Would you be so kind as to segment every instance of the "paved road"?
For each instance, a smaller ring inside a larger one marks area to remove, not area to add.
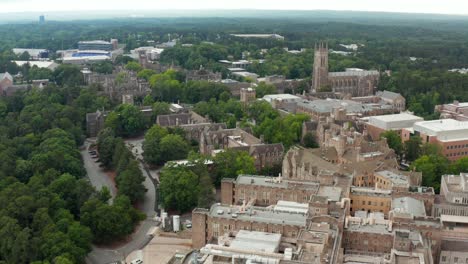
[[[97,190],[101,190],[104,185],[109,189],[111,193],[112,199],[115,198],[117,192],[114,184],[112,181],[104,171],[103,168],[99,167],[99,163],[94,160],[88,152],[89,143],[85,142],[85,149],[80,152],[83,158],[84,166],[87,172],[87,175],[91,183]]]
[[[140,206],[140,209],[147,215],[147,219],[142,222],[127,244],[115,249],[111,249],[94,247],[86,259],[86,263],[99,264],[104,264],[125,259],[133,251],[143,248],[153,237],[147,233],[158,224],[155,220],[154,222],[156,197],[155,184],[150,178],[140,162],[140,167],[145,177],[144,185],[147,190],[143,201]],[[109,181],[112,186],[113,185],[111,181],[94,160],[93,161],[86,149],[82,153],[86,169],[91,182],[99,190],[102,186],[109,186]],[[139,159],[139,154],[135,156]]]

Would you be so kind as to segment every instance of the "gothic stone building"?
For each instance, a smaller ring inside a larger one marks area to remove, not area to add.
[[[250,156],[254,158],[255,162],[254,164],[257,170],[260,170],[264,168],[273,167],[282,163],[282,160],[284,151],[284,147],[281,143],[271,144],[264,144],[261,139],[257,138],[246,131],[239,128],[235,128],[233,129],[221,129],[214,131],[204,131],[200,137],[200,153],[206,155],[216,155],[217,152],[227,149],[233,149],[248,152]]]
[[[315,47],[315,51],[313,71],[313,79],[312,92],[324,92],[330,90],[335,93],[339,93],[348,94],[354,97],[357,96],[363,96],[372,95],[379,80],[380,75],[378,71],[374,70],[365,70],[353,68],[347,69],[343,72],[329,72],[328,55],[328,44],[321,43]]]

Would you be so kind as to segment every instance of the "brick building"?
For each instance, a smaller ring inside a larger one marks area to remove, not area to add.
[[[452,119],[441,119],[439,120],[426,121],[420,122],[416,122],[413,127],[416,135],[421,137],[422,143],[430,143],[440,145],[442,152],[442,154],[452,161],[468,156],[468,122],[463,122]]]
[[[424,121],[424,119],[420,117],[407,113],[401,113],[399,114],[387,115],[375,116],[369,117],[369,121],[365,124],[365,128],[369,136],[374,140],[379,140],[382,133],[386,131],[395,131],[401,137],[402,141],[408,141],[411,135],[410,132],[416,122]]]

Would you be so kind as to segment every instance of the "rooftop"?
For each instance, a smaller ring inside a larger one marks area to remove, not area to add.
[[[278,212],[287,212],[296,213],[307,214],[309,209],[309,208],[308,204],[304,203],[300,203],[288,201],[278,201],[276,206],[275,204],[273,211]]]
[[[375,75],[379,75],[379,71],[375,70],[364,70],[356,68],[349,68],[345,70],[347,71],[341,72],[331,72],[330,71],[329,76],[333,77],[344,76],[364,76]]]
[[[340,201],[342,189],[340,187],[324,186],[320,186],[320,187],[319,191],[317,195],[325,197],[327,197],[329,201],[336,202]]]
[[[351,193],[358,195],[378,196],[386,196],[390,197],[392,192],[391,190],[381,190],[372,188],[364,187],[351,187]]]
[[[208,214],[212,217],[217,218],[237,219],[241,221],[258,222],[273,224],[287,225],[298,226],[306,226],[307,215],[297,213],[279,212],[275,212],[271,209],[263,207],[252,207],[248,208],[243,212],[241,211],[241,207],[232,206],[226,206],[219,204],[213,204]]]
[[[468,174],[464,173],[460,173],[460,175],[443,175],[442,177],[443,185],[444,183],[447,188],[449,192],[453,193],[468,192]]]
[[[392,234],[393,232],[388,230],[388,226],[384,224],[359,224],[351,223],[353,224],[349,224],[348,228],[346,230],[350,231],[361,232],[369,233],[388,234]]]
[[[290,94],[271,94],[269,95],[265,95],[262,99],[270,103],[275,100],[283,100],[292,101],[292,100],[296,101],[301,100],[301,98],[297,96]]]
[[[90,41],[79,41],[78,44],[105,44],[110,45],[111,43],[106,41],[100,40],[94,40]]]
[[[390,180],[394,185],[407,185],[409,184],[408,177],[405,175],[396,173],[391,171],[385,170],[383,171],[379,171],[375,173],[375,174],[385,178],[386,179]]]
[[[251,251],[257,251],[262,252],[273,253],[277,252],[281,241],[281,234],[270,233],[253,231],[239,230],[234,240],[231,242],[230,247],[231,248],[246,250]]]
[[[447,141],[468,140],[468,122],[462,122],[457,120],[451,119],[442,119],[438,120],[426,121],[418,122],[414,123],[414,130],[427,135],[431,136],[435,136],[441,141]]]
[[[299,101],[298,106],[320,113],[330,113],[334,110],[332,109],[341,108],[345,109],[349,113],[363,113],[372,111],[375,108],[369,104],[364,104],[357,102],[349,100],[327,99],[322,100],[306,101],[308,100]]]
[[[398,93],[393,92],[384,90],[385,91],[380,91],[376,93],[376,95],[382,97],[380,98],[392,100],[399,98],[397,97],[401,97],[402,96]]]
[[[369,118],[369,123],[373,125],[386,130],[391,129],[400,129],[405,128],[412,127],[415,122],[425,121],[424,120],[424,119],[420,117],[407,113],[402,113],[398,114],[374,116],[373,116]]]
[[[392,209],[400,213],[408,213],[416,217],[425,217],[426,215],[425,207],[423,202],[419,200],[417,200],[411,197],[399,197],[401,198],[397,198],[393,199],[392,204]]]
[[[239,175],[236,180],[236,184],[250,185],[263,186],[279,188],[286,189],[293,187],[293,186],[299,188],[313,190],[319,190],[319,184],[312,182],[298,182],[287,180],[282,179],[278,177],[272,177],[252,175]]]
[[[52,70],[59,66],[58,64],[52,61],[13,61],[16,65],[20,66],[20,67],[26,64],[29,64],[31,67],[36,66],[39,68],[48,68]]]
[[[38,56],[42,53],[47,52],[47,50],[45,49],[34,49],[18,48],[14,48],[13,51],[16,55],[20,55],[24,53],[25,52],[29,53],[29,55],[35,57],[33,56]]]

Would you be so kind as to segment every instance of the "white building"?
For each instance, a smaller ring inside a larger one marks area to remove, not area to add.
[[[52,61],[13,61],[16,65],[20,67],[26,64],[29,64],[31,68],[35,66],[39,68],[46,68],[53,71],[54,70],[60,65]]]

